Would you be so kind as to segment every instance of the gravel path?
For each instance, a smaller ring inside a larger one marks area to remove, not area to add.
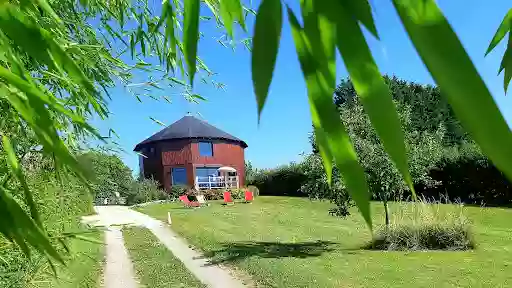
[[[147,227],[187,268],[196,278],[208,287],[217,288],[239,288],[246,287],[242,282],[233,276],[225,269],[217,265],[209,265],[208,261],[199,253],[190,248],[188,244],[171,230],[170,227],[159,221],[146,215],[122,206],[97,206],[95,209],[99,215],[85,217],[83,221],[98,226],[104,226],[109,227],[113,225],[133,225]],[[128,256],[122,244],[123,253],[118,246],[112,249],[119,249],[110,252],[109,249],[117,246],[109,246],[107,241],[107,270],[110,264],[116,266],[116,269],[127,270],[132,271],[131,265],[127,265],[122,262],[116,261],[110,262],[108,257],[109,253],[117,253]],[[128,286],[128,284],[119,286],[115,283],[110,284],[115,286],[110,286],[105,277],[106,288],[111,288],[124,287],[131,288],[137,286]],[[123,244],[121,231],[117,230],[118,235],[112,234],[120,237],[121,241],[115,240],[114,243]],[[125,271],[118,273],[132,273],[125,276],[134,281],[133,272]],[[117,231],[115,229],[108,232]],[[108,276],[108,270],[105,275]]]
[[[122,232],[119,227],[111,227],[105,232],[106,252],[106,265],[104,275],[104,288],[137,288],[138,286],[136,279],[134,275],[133,266],[129,258],[129,256],[124,244]]]

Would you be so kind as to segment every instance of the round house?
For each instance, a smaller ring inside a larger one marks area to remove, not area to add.
[[[165,189],[169,189],[174,185],[184,185],[198,189],[214,189],[237,188],[244,185],[245,166],[244,151],[248,146],[244,141],[225,132],[203,121],[192,116],[185,116],[157,133],[136,145],[134,151],[139,152],[139,163],[141,174],[148,178],[152,178],[160,182]]]

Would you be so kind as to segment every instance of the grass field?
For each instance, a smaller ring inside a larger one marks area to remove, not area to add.
[[[145,287],[151,288],[182,287],[204,287],[194,276],[190,274],[183,264],[164,246],[158,240],[147,228],[132,227],[134,228],[123,228],[123,235],[127,249],[128,249],[138,277],[140,282]]]
[[[197,209],[187,209],[176,203],[151,205],[137,209],[142,212],[166,221],[168,210],[172,216],[172,228],[195,246],[201,249],[216,262],[238,267],[250,274],[255,281],[265,287],[512,287],[512,209],[464,207],[464,213],[472,222],[477,248],[471,251],[394,252],[365,250],[360,248],[370,241],[370,232],[355,209],[351,210],[352,215],[344,219],[329,216],[327,212],[332,204],[300,198],[274,197],[258,197],[253,204],[237,204],[231,207],[225,207],[215,203],[208,207]],[[375,223],[383,223],[382,205],[374,202],[372,207]]]

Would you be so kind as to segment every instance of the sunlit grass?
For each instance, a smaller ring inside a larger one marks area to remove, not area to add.
[[[133,227],[123,229],[123,235],[127,249],[128,249],[138,277],[141,284],[145,287],[151,288],[178,287],[204,287],[171,252],[146,228]]]
[[[312,201],[302,198],[274,197],[258,197],[253,204],[237,204],[231,207],[225,207],[216,203],[208,207],[197,209],[185,209],[176,203],[151,205],[137,209],[167,222],[167,211],[172,213],[172,229],[186,238],[190,243],[206,252],[214,261],[235,266],[248,272],[260,285],[274,287],[503,287],[512,283],[512,275],[509,268],[512,263],[512,209],[463,207],[463,212],[470,222],[477,246],[476,250],[462,251],[405,252],[401,251],[371,251],[360,249],[371,241],[371,234],[357,210],[351,210],[352,215],[344,219],[328,216],[329,203]],[[381,203],[372,203],[373,220],[377,225],[385,223]],[[437,209],[444,211],[453,211],[453,205],[439,205]],[[397,211],[397,204],[391,203],[391,211]]]

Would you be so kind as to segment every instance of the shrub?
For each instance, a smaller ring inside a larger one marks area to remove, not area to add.
[[[201,190],[201,192],[204,196],[205,198],[205,200],[219,200],[223,199],[223,194],[224,190],[218,189],[208,189],[206,190]]]
[[[320,156],[317,154],[311,154],[306,156],[302,163],[302,171],[304,172],[306,179],[300,188],[302,193],[303,193],[312,199],[326,199],[337,205],[329,210],[329,214],[344,217],[349,215],[349,208],[353,205],[336,168],[333,167],[332,185],[328,185],[327,177]]]
[[[245,188],[233,188],[229,189],[213,189],[201,190],[199,193],[205,196],[205,200],[221,200],[223,199],[223,195],[225,191],[229,191],[230,192],[233,199],[244,199],[245,195]]]
[[[128,199],[134,199],[133,191],[134,179],[132,175],[132,171],[127,167],[117,155],[94,150],[81,154],[78,159],[85,170],[90,171],[92,178],[92,188],[93,192],[96,197],[96,203],[101,204],[102,200],[106,198],[110,199],[109,203],[117,203],[117,198],[122,197]]]
[[[143,178],[139,180],[132,183],[132,187],[126,195],[126,203],[124,204],[130,205],[137,204],[159,200],[163,200],[168,199],[168,195],[163,190],[159,188],[159,183],[152,179],[147,179]]]
[[[474,248],[474,245],[468,225],[460,224],[443,225],[435,224],[411,225],[394,225],[386,229],[380,230],[371,246],[372,249],[385,250],[409,250],[413,251],[420,250],[466,250]]]
[[[173,185],[168,191],[168,197],[171,199],[177,199],[182,195],[187,194],[188,187],[185,185]]]
[[[467,143],[466,144],[446,150],[441,161],[437,164],[437,168],[433,169],[429,172],[431,178],[438,182],[438,185],[431,187],[418,186],[416,190],[426,197],[438,199],[443,197],[447,198],[451,201],[458,201],[463,203],[493,206],[508,206],[512,205],[512,183],[483,155],[475,144]]]
[[[257,170],[252,177],[252,181],[248,181],[248,185],[256,186],[259,190],[259,195],[296,196],[306,196],[300,189],[302,184],[306,179],[301,165],[294,163],[290,163],[290,164],[278,167],[274,169],[267,169]]]
[[[252,163],[249,161],[245,161],[245,181],[248,183],[250,183],[254,181],[254,178],[257,173],[258,173],[258,169],[252,166]]]
[[[249,185],[248,187],[247,185],[247,190],[248,190],[253,193],[254,198],[255,197],[259,196],[259,191],[258,187],[257,187],[253,185]]]
[[[463,205],[445,205],[438,202],[429,202],[424,199],[422,201],[409,203],[403,202],[399,202],[394,205],[395,210],[392,214],[390,225],[379,229],[373,242],[367,247],[371,249],[388,250],[465,250],[474,248],[475,244],[472,235],[468,219],[463,215]]]
[[[245,191],[244,189],[233,188],[228,190],[226,190],[230,192],[233,199],[244,199]]]

